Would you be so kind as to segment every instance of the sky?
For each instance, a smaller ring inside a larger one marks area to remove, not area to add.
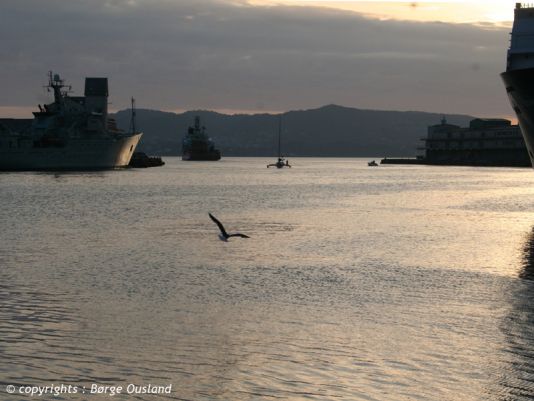
[[[410,2],[404,1],[380,1],[322,0],[253,0],[248,3],[259,5],[294,5],[328,7],[357,12],[371,18],[382,19],[390,19],[426,21],[437,21],[459,23],[485,23],[490,22],[505,26],[509,25],[513,18],[514,1],[493,0],[463,1],[430,1],[420,2],[414,1]]]
[[[333,104],[365,109],[406,110],[467,114],[483,117],[513,117],[499,73],[504,70],[515,1],[383,2],[379,1],[255,0],[2,0],[0,16],[0,65],[2,88],[0,92],[0,117],[29,117],[39,104],[50,102],[51,98],[44,88],[49,70],[59,73],[72,87],[74,95],[82,95],[85,76],[108,77],[110,89],[110,109],[128,108],[131,96],[136,98],[137,107],[173,111],[205,109],[231,113],[275,112],[313,108]]]

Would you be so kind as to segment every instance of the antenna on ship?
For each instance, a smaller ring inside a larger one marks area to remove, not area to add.
[[[136,115],[135,104],[135,100],[132,96],[131,101],[131,112],[130,131],[131,133],[135,133],[136,132],[135,119]]]
[[[51,88],[54,93],[54,99],[55,103],[61,105],[63,97],[66,97],[69,92],[73,88],[69,85],[65,85],[64,80],[60,78],[59,74],[55,74],[50,70],[48,73],[49,81],[46,87],[49,93]],[[62,91],[63,88],[67,88],[67,90]]]

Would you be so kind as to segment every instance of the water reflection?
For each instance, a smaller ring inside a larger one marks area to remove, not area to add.
[[[65,294],[55,292],[51,294],[40,289],[36,289],[26,285],[20,285],[13,280],[7,280],[0,284],[0,360],[4,363],[0,364],[0,385],[33,383],[36,379],[47,379],[45,372],[50,371],[49,367],[57,361],[64,363],[69,357],[75,357],[78,351],[73,349],[69,351],[65,346],[66,342],[74,337],[73,328],[76,327],[75,314],[71,308],[67,306],[63,299]],[[56,372],[50,379],[55,380],[58,376]]]
[[[80,171],[63,170],[65,171],[44,171],[37,174],[45,176],[53,176],[56,180],[61,179],[73,177],[84,177],[99,178],[103,178],[107,177],[110,171],[104,170]]]
[[[519,273],[519,277],[526,280],[534,281],[534,226],[531,231],[528,235],[523,248],[523,257],[521,269]]]
[[[517,171],[427,168],[387,169],[383,170],[355,169],[353,161],[312,161],[284,176],[268,174],[255,160],[232,160],[216,165],[183,165],[176,159],[163,169],[107,173],[42,175],[18,174],[2,177],[0,255],[0,400],[6,384],[124,384],[173,384],[174,399],[213,400],[289,399],[296,400],[435,400],[460,401],[532,399],[534,393],[533,358],[534,231],[526,238],[534,205],[530,190],[534,185],[534,174]],[[226,244],[217,241],[206,210],[218,210],[238,226],[247,227],[256,239]],[[130,399],[157,401],[156,395]]]
[[[502,322],[502,330],[505,336],[506,342],[503,356],[504,362],[503,368],[499,374],[500,378],[499,383],[499,400],[534,400],[534,351],[532,347],[534,341],[534,226],[526,239],[523,249],[522,265],[518,275],[523,281],[513,282],[510,288],[510,307]]]

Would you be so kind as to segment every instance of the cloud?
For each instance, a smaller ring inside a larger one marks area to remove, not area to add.
[[[260,106],[268,110],[302,109],[330,103],[366,108],[460,112],[481,115],[511,114],[498,74],[504,69],[509,30],[493,26],[372,20],[356,13],[325,8],[280,6],[258,7],[243,1],[201,0],[2,0],[2,12],[0,16],[0,60],[3,90],[0,94],[0,107],[21,107],[43,102],[45,94],[41,89],[49,69],[57,71],[73,85],[76,93],[82,93],[84,76],[108,76],[113,108],[127,107],[129,96],[136,96],[139,107],[163,109],[189,109],[196,108],[250,110]]]

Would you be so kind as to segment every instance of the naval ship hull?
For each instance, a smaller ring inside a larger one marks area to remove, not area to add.
[[[139,134],[113,138],[91,139],[71,139],[62,147],[46,147],[42,148],[29,146],[6,149],[0,149],[0,171],[75,170],[101,170],[119,168],[128,166],[133,153],[142,135],[140,132]]]
[[[517,116],[519,125],[526,144],[532,166],[534,167],[534,68],[527,68],[508,71],[501,74],[501,77],[506,87],[507,93],[512,106]]]

